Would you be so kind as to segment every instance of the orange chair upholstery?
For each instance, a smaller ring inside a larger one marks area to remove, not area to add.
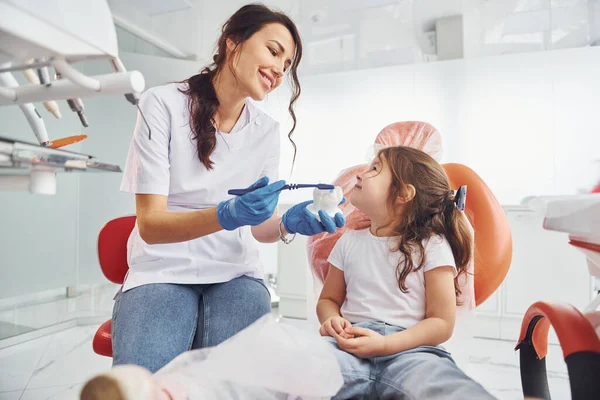
[[[494,293],[506,277],[512,260],[512,237],[508,220],[500,204],[484,181],[471,169],[461,164],[442,164],[445,170],[452,188],[457,188],[462,185],[467,185],[467,200],[465,212],[474,230],[475,243],[474,278],[476,304],[480,305]]]
[[[128,270],[127,255],[127,242],[136,222],[136,216],[126,216],[113,219],[104,225],[101,229],[98,238],[98,253],[99,263],[103,273],[107,279],[114,283],[119,284],[123,283]],[[112,358],[111,320],[108,320],[99,327],[93,339],[92,346],[95,353]]]

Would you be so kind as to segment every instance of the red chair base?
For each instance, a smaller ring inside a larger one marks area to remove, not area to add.
[[[98,329],[93,339],[93,343],[92,344],[94,352],[98,354],[103,356],[112,357],[112,351],[111,330],[112,320],[108,320],[101,325]]]

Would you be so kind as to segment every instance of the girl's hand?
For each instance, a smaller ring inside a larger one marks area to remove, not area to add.
[[[350,339],[351,335],[346,333],[346,329],[352,328],[352,324],[347,320],[339,316],[334,316],[327,319],[320,327],[319,332],[321,336],[330,336],[334,337],[339,336]]]
[[[372,330],[358,327],[350,327],[345,330],[345,334],[351,335],[349,339],[339,334],[334,335],[339,347],[343,350],[356,356],[362,358],[368,358],[386,355],[386,340],[384,336]]]

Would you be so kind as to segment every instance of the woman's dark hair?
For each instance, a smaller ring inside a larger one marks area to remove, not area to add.
[[[293,121],[293,125],[288,137],[294,148],[294,162],[296,157],[297,146],[292,139],[292,135],[296,127],[296,116],[294,110],[294,105],[300,95],[301,91],[297,73],[297,68],[302,56],[302,46],[300,36],[295,25],[289,17],[283,13],[274,11],[261,4],[251,4],[242,7],[234,14],[228,20],[223,26],[221,35],[217,43],[217,51],[213,58],[213,63],[204,68],[200,73],[189,78],[185,82],[189,86],[183,92],[189,97],[188,105],[193,133],[193,137],[197,142],[198,157],[203,165],[210,170],[214,166],[210,157],[216,146],[216,130],[214,124],[214,118],[219,106],[219,103],[213,83],[213,79],[226,65],[226,58],[227,39],[231,39],[236,45],[234,51],[254,34],[267,24],[278,23],[286,27],[289,31],[296,45],[296,51],[289,70],[291,77],[291,84],[292,94],[288,109]]]

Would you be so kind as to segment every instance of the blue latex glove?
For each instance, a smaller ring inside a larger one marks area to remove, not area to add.
[[[342,213],[336,213],[335,218],[332,219],[328,214],[321,210],[319,213],[320,222],[306,207],[314,202],[311,200],[296,205],[291,208],[283,215],[282,219],[285,230],[291,234],[298,233],[302,235],[309,236],[319,234],[324,232],[333,233],[339,228],[344,227],[346,220]],[[345,198],[339,203],[342,204],[345,202]]]
[[[269,185],[269,177],[263,177],[247,188],[255,190],[250,193],[221,202],[217,207],[217,218],[220,225],[226,230],[233,230],[245,225],[255,226],[264,222],[272,216],[278,203],[281,188],[287,183],[282,180],[273,183]]]

